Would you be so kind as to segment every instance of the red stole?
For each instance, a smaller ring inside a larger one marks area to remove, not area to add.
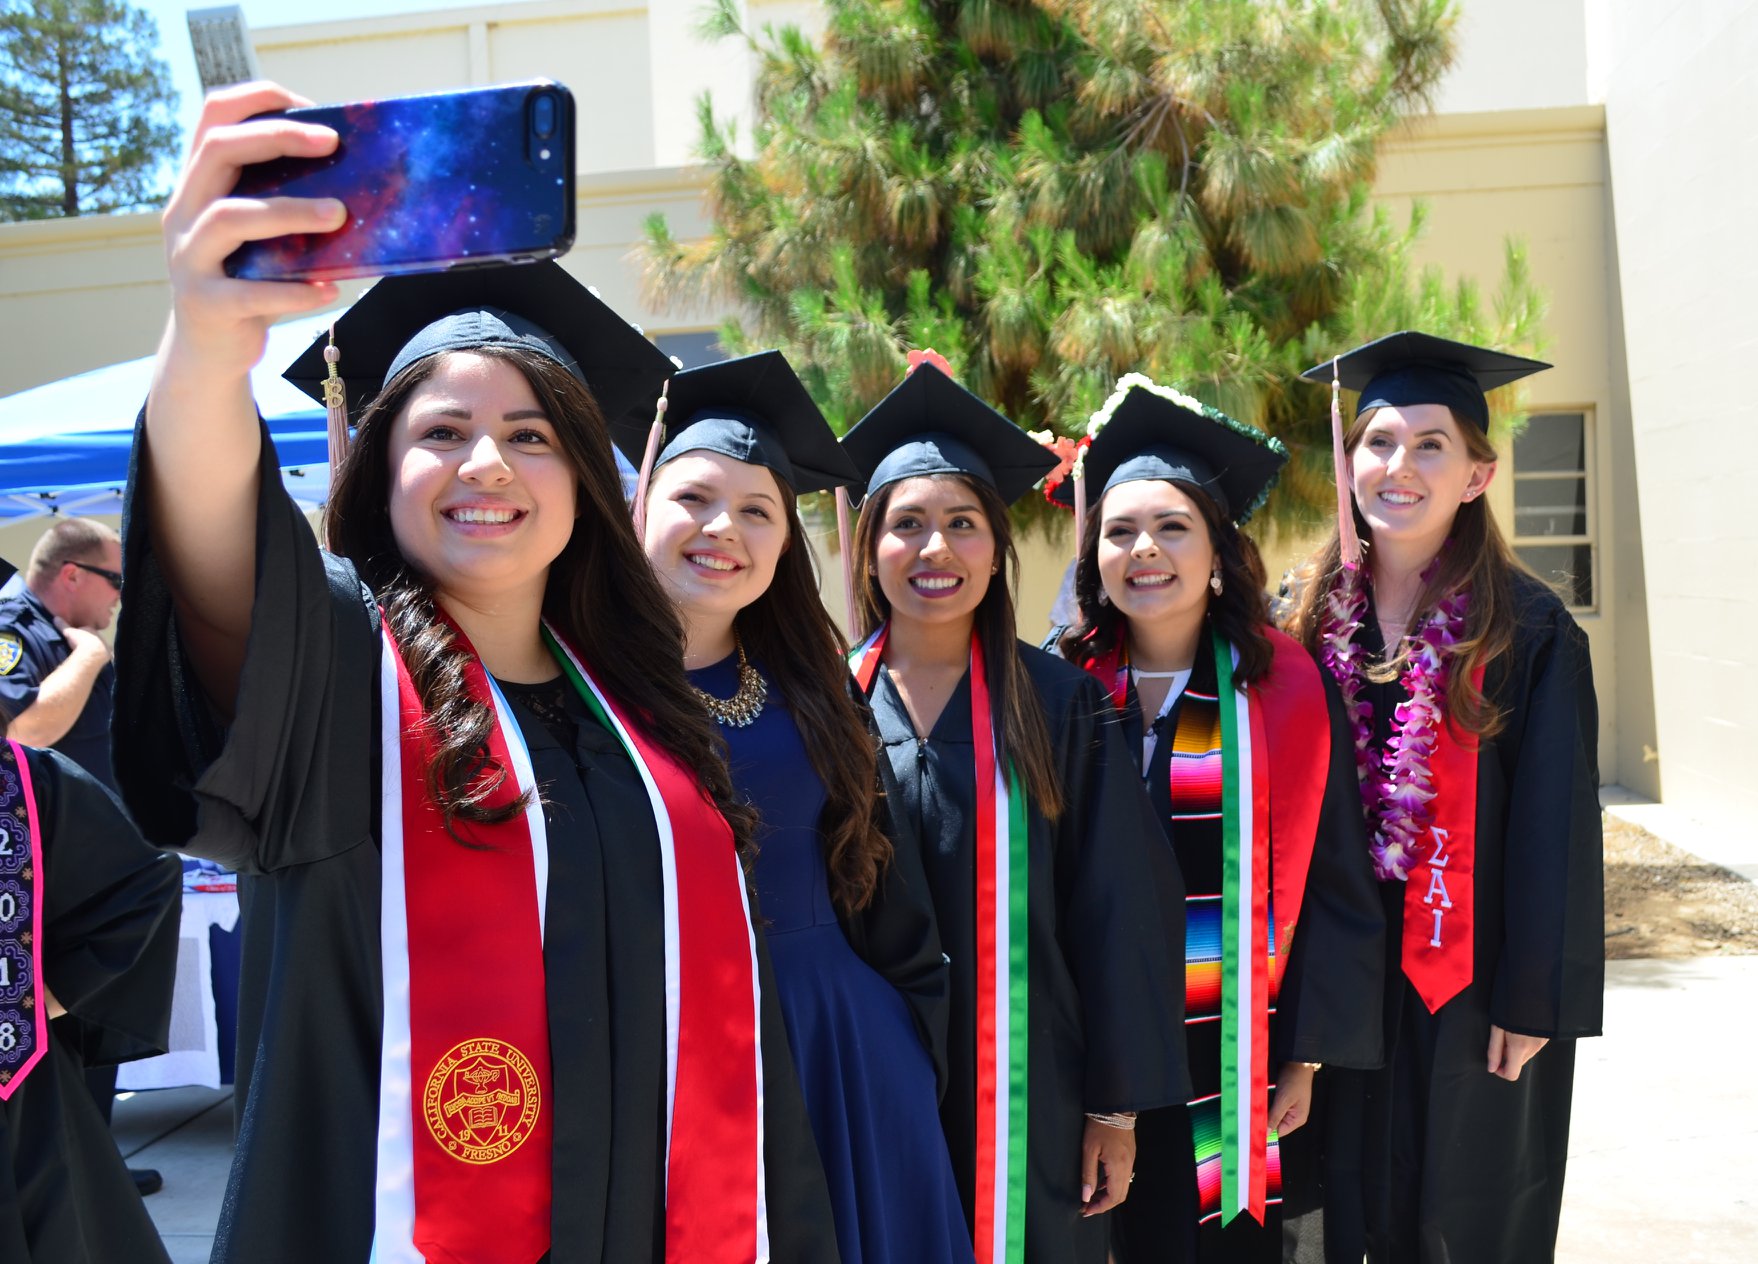
[[[1456,737],[1451,722],[1443,718],[1436,728],[1428,766],[1435,796],[1428,802],[1432,816],[1406,880],[1401,956],[1404,972],[1432,1014],[1470,984],[1474,967],[1474,868],[1479,742],[1468,746]],[[1484,673],[1481,665],[1473,675],[1473,687],[1482,694]]]
[[[493,828],[456,822],[461,841],[451,836],[425,782],[436,744],[407,670],[388,635],[385,650],[397,673],[402,751],[401,797],[408,938],[410,1061],[413,1074],[415,1221],[413,1244],[433,1264],[534,1264],[550,1247],[552,1105],[546,983],[530,828],[523,813]],[[498,722],[489,733],[490,768],[507,771],[490,804],[509,804],[521,793],[506,735]],[[487,675],[472,652],[464,669],[471,697],[494,706]]]
[[[407,931],[409,1064],[413,1080],[414,1245],[431,1264],[532,1264],[550,1249],[552,1114],[547,995],[535,858],[544,824],[538,803],[496,827],[456,824],[463,843],[449,835],[424,779],[434,751],[431,731],[404,665],[387,632],[384,671],[394,672],[401,773],[400,815]],[[667,1264],[748,1264],[768,1259],[768,1225],[762,1167],[762,1079],[756,953],[743,872],[729,828],[693,776],[652,741],[634,716],[601,691],[582,660],[546,630],[546,641],[585,705],[618,737],[641,775],[654,814],[664,887],[667,1073],[665,1235]],[[503,768],[508,775],[488,801],[507,804],[534,787],[522,737],[474,654],[465,667],[466,689],[494,710],[485,776]]]

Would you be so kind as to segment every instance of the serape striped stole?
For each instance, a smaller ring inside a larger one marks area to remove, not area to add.
[[[1246,1211],[1261,1223],[1278,1165],[1268,1128],[1269,1020],[1298,922],[1331,752],[1329,720],[1319,670],[1297,642],[1268,630],[1274,654],[1270,673],[1249,687],[1235,689],[1233,646],[1214,633],[1202,652],[1212,655],[1217,689],[1212,696],[1186,690],[1171,752],[1171,827],[1218,829],[1222,858],[1222,891],[1187,902],[1187,1022],[1221,1024],[1221,1084],[1219,1094],[1190,1104],[1205,1219],[1218,1213],[1224,1223]],[[1128,692],[1126,653],[1120,649],[1089,661],[1086,668],[1123,704]]]

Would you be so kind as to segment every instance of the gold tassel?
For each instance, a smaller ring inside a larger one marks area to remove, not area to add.
[[[838,486],[834,491],[840,556],[842,564],[847,634],[852,645],[859,636],[858,628],[856,594],[853,570],[853,548],[851,524],[850,497],[846,486]]]
[[[347,398],[345,383],[339,374],[340,351],[335,342],[335,329],[333,321],[329,333],[330,341],[322,353],[329,372],[322,386],[327,417],[327,446],[332,491],[349,443]]]
[[[1339,359],[1334,356],[1331,407],[1331,419],[1333,446],[1333,458],[1338,508],[1338,528],[1341,556],[1344,567],[1352,572],[1359,568],[1362,555],[1362,545],[1354,523],[1353,503],[1341,419]]]
[[[655,417],[648,436],[641,464],[639,468],[633,503],[631,509],[633,524],[638,543],[644,544],[645,512],[645,501],[659,447],[663,436],[665,415],[668,407],[669,378],[662,385],[661,393],[657,401]]]

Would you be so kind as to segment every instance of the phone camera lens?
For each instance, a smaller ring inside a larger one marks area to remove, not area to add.
[[[546,93],[535,98],[532,110],[532,122],[535,135],[540,140],[550,138],[555,133],[557,110],[555,96]]]

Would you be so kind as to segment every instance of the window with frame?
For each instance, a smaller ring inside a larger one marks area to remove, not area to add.
[[[1596,556],[1591,413],[1584,410],[1533,413],[1513,444],[1514,550],[1526,566],[1556,587],[1572,610],[1589,610],[1596,605]]]
[[[653,340],[662,352],[680,361],[685,369],[699,367],[727,359],[726,354],[719,342],[716,330],[661,333],[654,335]]]

